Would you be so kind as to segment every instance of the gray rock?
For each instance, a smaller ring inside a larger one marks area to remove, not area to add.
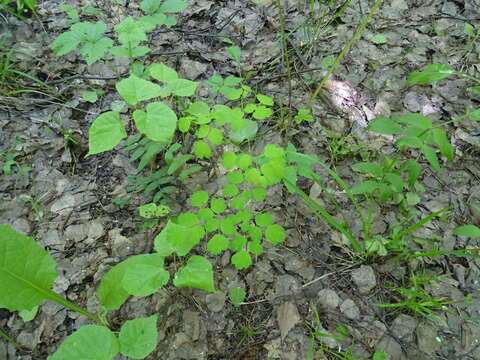
[[[406,360],[406,358],[403,354],[403,352],[400,344],[390,336],[388,335],[384,335],[381,340],[377,343],[376,348],[377,349],[382,349],[390,356],[388,360]]]
[[[340,305],[340,309],[343,314],[350,319],[354,320],[359,318],[360,314],[360,312],[358,306],[351,299],[347,299]]]
[[[75,205],[75,197],[71,194],[68,193],[63,196],[55,201],[51,206],[50,211],[53,213],[60,214],[64,214],[72,210]]]
[[[410,342],[414,340],[414,333],[416,325],[416,322],[414,318],[408,315],[402,314],[396,317],[392,324],[391,329],[392,333],[401,340],[406,342]]]
[[[0,359],[7,359],[7,343],[2,341],[1,343],[0,341]]]
[[[206,297],[206,304],[209,310],[213,312],[217,312],[221,311],[224,307],[226,299],[226,298],[225,294],[221,293],[217,293],[219,294],[207,294]]]
[[[12,224],[12,227],[17,231],[25,235],[26,235],[30,234],[31,230],[31,226],[29,222],[26,219],[22,218],[17,218],[19,219],[14,220]]]
[[[324,308],[329,310],[333,310],[337,308],[339,304],[340,300],[339,296],[336,293],[336,292],[330,289],[323,289],[318,292],[318,300],[320,305]]]
[[[417,342],[418,347],[424,352],[428,354],[432,354],[439,349],[440,345],[439,336],[438,338],[437,330],[434,326],[427,322],[423,322],[418,325],[416,330]]]
[[[361,268],[356,269],[351,273],[352,279],[358,289],[360,294],[364,295],[369,293],[377,284],[375,274],[373,268],[369,266],[363,265],[359,267]]]
[[[132,250],[132,245],[129,239],[120,234],[121,229],[113,229],[108,232],[112,252],[112,256],[125,257],[131,254]]]

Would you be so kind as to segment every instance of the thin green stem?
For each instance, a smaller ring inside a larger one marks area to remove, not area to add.
[[[334,71],[348,52],[355,41],[359,38],[366,26],[372,19],[382,2],[382,0],[376,0],[370,12],[365,19],[360,25],[352,37],[349,41],[343,48],[339,55],[336,58],[333,64],[329,69],[320,82],[320,83],[311,97],[306,108],[311,109],[315,100],[322,89],[326,82],[330,77]]]
[[[49,294],[48,299],[57,303],[69,309],[85,316],[94,321],[98,324],[105,325],[101,319],[96,315],[78,306],[64,298],[52,291],[50,291]]]

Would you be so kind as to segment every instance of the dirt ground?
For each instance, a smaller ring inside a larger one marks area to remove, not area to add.
[[[352,258],[352,249],[338,233],[319,220],[302,200],[278,184],[270,190],[263,205],[287,231],[287,239],[282,245],[267,247],[248,270],[235,270],[226,255],[215,259],[217,294],[169,285],[150,297],[131,297],[110,319],[114,327],[129,319],[158,313],[159,347],[146,359],[243,359],[371,359],[376,349],[384,349],[388,359],[480,359],[480,259],[441,255],[423,260],[398,261],[395,256],[361,263]],[[147,228],[136,207],[151,201],[152,195],[128,192],[129,178],[137,173],[137,163],[128,161],[131,153],[123,147],[87,158],[89,125],[119,97],[114,88],[116,74],[126,74],[128,64],[117,60],[86,65],[76,52],[57,58],[49,48],[53,39],[68,28],[67,17],[58,0],[38,1],[38,14],[23,21],[3,12],[0,18],[0,35],[14,67],[50,85],[58,96],[21,76],[0,94],[0,200],[0,222],[34,238],[57,260],[59,276],[53,290],[94,313],[99,305],[94,292],[104,272],[128,256],[151,252],[155,235],[165,226],[166,218]],[[328,1],[315,1],[318,16],[314,22],[308,17],[310,1],[283,1],[286,41],[281,41],[282,21],[277,1],[191,0],[174,27],[155,31],[147,44],[154,50],[143,59],[146,64],[163,61],[187,79],[204,82],[214,75],[238,75],[238,67],[225,53],[225,37],[242,49],[241,74],[252,73],[246,84],[288,109],[303,109],[322,76],[327,63],[342,50],[375,1],[364,0],[333,2],[330,10],[320,16]],[[382,107],[382,114],[421,113],[438,122],[463,114],[468,103],[478,107],[480,96],[470,90],[467,78],[453,78],[430,85],[414,85],[404,82],[408,74],[438,62],[479,77],[480,41],[465,32],[465,23],[480,29],[480,4],[478,0],[386,0],[334,73],[335,80],[349,84],[356,93],[356,108],[363,113]],[[435,239],[436,250],[479,248],[478,240],[452,235],[453,228],[465,224],[480,225],[480,122],[467,121],[450,124],[446,129],[456,152],[455,161],[443,164],[440,174],[425,166],[420,181],[424,188],[412,219],[418,219],[450,205],[450,215],[432,221],[414,233],[420,238]],[[302,153],[315,155],[337,171],[344,181],[353,184],[358,176],[350,166],[365,157],[364,143],[374,141],[345,113],[341,113],[324,93],[313,104],[314,121],[282,129],[274,118],[261,121],[256,139],[243,146],[257,153],[266,144],[285,146],[291,141]],[[0,308],[0,328],[20,345],[0,341],[0,359],[39,360],[48,358],[67,336],[89,320],[52,302],[44,302],[34,320],[25,323],[18,315]],[[427,295],[452,302],[433,319],[403,309],[380,307],[375,304],[399,302],[394,287],[407,286],[412,274],[432,278],[424,288]],[[209,163],[201,171],[177,186],[170,205],[174,213],[188,210],[188,196],[208,183],[210,193],[220,188]],[[127,15],[139,15],[139,1],[129,1],[118,7],[102,1],[66,1],[77,9],[89,4],[103,11],[99,17],[111,28]],[[362,226],[353,206],[337,191],[339,208],[331,208],[338,220],[345,219],[358,235]],[[403,216],[396,206],[382,206],[373,224],[377,233],[385,232]],[[236,309],[225,294],[234,285],[247,289],[246,302]],[[303,187],[311,199],[328,206],[320,188],[307,182]],[[376,151],[380,155],[393,155],[397,151],[387,138]],[[104,91],[94,103],[86,102],[80,94],[93,89]],[[327,188],[338,190],[320,166],[315,168]],[[283,45],[288,45],[290,79],[287,74]],[[208,86],[200,85],[198,96],[208,99]],[[339,17],[328,22],[344,2],[346,7]],[[18,87],[40,91],[12,93]],[[371,41],[376,34],[384,34],[385,41]],[[96,16],[83,14],[81,18],[93,22]],[[10,171],[4,169],[8,159],[12,159]]]

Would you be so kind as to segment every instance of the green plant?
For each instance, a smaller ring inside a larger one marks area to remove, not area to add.
[[[66,308],[87,317],[97,325],[85,325],[69,336],[49,359],[53,360],[94,358],[99,359],[112,359],[119,353],[135,359],[143,359],[155,349],[157,341],[157,315],[125,321],[117,334],[111,330],[105,317],[96,315],[81,308],[51,290],[57,274],[55,270],[56,264],[53,258],[31,238],[18,233],[6,225],[0,225],[0,281],[9,291],[0,292],[0,307],[13,311],[23,312],[22,316],[28,320],[34,316],[39,305],[46,300],[53,301]],[[156,290],[168,280],[168,273],[163,268],[163,258],[154,254],[129,258],[130,267],[123,266],[120,277],[113,278],[120,272],[111,270],[102,280],[97,291],[100,301],[107,310],[111,309],[111,299],[125,301],[130,294],[142,295]],[[156,277],[143,277],[137,271],[146,267],[148,274],[156,273]],[[114,278],[115,284],[108,282]]]
[[[15,15],[19,17],[22,17],[26,12],[30,11],[34,12],[36,8],[36,0],[1,0],[0,5],[0,9]],[[14,4],[15,6],[15,10],[11,9]]]

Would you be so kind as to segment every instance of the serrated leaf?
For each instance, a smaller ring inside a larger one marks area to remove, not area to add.
[[[441,170],[440,164],[435,149],[429,146],[425,145],[422,147],[422,151],[425,157],[433,168],[437,171]]]
[[[208,241],[207,246],[208,251],[209,251],[213,254],[217,255],[228,249],[230,243],[228,239],[224,236],[220,234],[216,234]]]
[[[231,259],[231,263],[235,266],[236,269],[240,270],[245,269],[251,266],[252,264],[252,260],[250,254],[245,251],[239,251],[233,255]]]
[[[160,102],[154,102],[147,105],[147,112],[140,110],[135,110],[133,116],[137,129],[144,134],[150,139],[157,142],[168,142],[172,139],[176,129],[177,123],[176,113],[165,104]]]
[[[433,137],[440,150],[441,154],[449,161],[452,161],[454,157],[454,153],[455,151],[453,147],[450,143],[444,130],[439,128],[434,128],[433,130],[432,128]]]
[[[127,137],[123,122],[120,118],[119,113],[112,111],[104,113],[95,119],[89,129],[89,151],[87,156],[110,150],[116,146],[123,138]]]
[[[375,181],[368,180],[360,183],[356,185],[351,189],[351,193],[356,195],[363,194],[372,194],[375,190],[379,188],[379,183]]]
[[[230,46],[226,48],[227,53],[237,64],[240,63],[241,59],[241,51],[239,47],[237,46]]]
[[[229,134],[229,137],[233,142],[240,143],[246,140],[250,140],[254,138],[257,133],[258,129],[258,125],[257,123],[253,121],[248,119],[244,119],[244,126],[240,129],[235,131],[231,130]]]
[[[391,184],[394,188],[396,192],[402,192],[403,190],[404,185],[403,180],[400,176],[394,173],[387,173],[385,176],[385,180]]]
[[[170,219],[167,224],[163,229],[156,237],[154,241],[154,247],[157,252],[164,257],[169,256],[175,253],[179,256],[184,256],[189,253],[194,246],[199,243],[205,232],[202,226],[183,226],[175,223]]]
[[[142,41],[147,41],[146,31],[154,27],[147,25],[147,23],[139,21],[136,21],[133,17],[129,16],[130,17],[125,18],[121,23],[117,24],[114,28],[118,35],[118,40],[123,44],[130,46],[136,45]]]
[[[184,11],[187,8],[188,4],[183,0],[167,0],[162,3],[162,4],[160,8],[160,11],[166,13],[175,13]]]
[[[173,282],[176,287],[189,287],[198,288],[210,292],[217,292],[214,285],[212,264],[204,257],[195,255],[190,257],[186,265],[176,272],[175,277]]]
[[[195,156],[200,159],[205,158],[211,158],[213,154],[211,149],[209,145],[206,142],[202,141],[195,141],[193,145]]]
[[[104,326],[90,325],[85,325],[65,339],[55,353],[48,358],[48,360],[84,360],[88,359],[101,360],[111,360],[119,353],[119,346],[118,341],[114,333]]]
[[[178,75],[176,71],[173,69],[167,66],[162,63],[156,63],[158,64],[154,64],[149,67],[149,72],[151,76],[157,80],[162,82],[169,83],[174,81],[178,79]]]
[[[137,76],[132,75],[127,78],[122,80],[116,84],[116,88],[121,97],[125,100],[128,104],[133,106],[140,102],[148,100],[162,95],[162,91],[160,86],[151,82],[137,77]]]
[[[157,323],[158,315],[154,315],[147,318],[138,318],[126,321],[121,327],[118,339],[120,348],[120,352],[124,355],[134,359],[143,359],[156,349],[158,336]]]
[[[52,257],[31,238],[23,235],[17,232],[7,225],[0,225],[0,282],[4,291],[0,291],[0,308],[5,308],[11,311],[22,310],[30,310],[34,307],[39,305],[46,299],[52,298],[52,293],[51,289],[54,281],[57,276],[55,269],[56,265]]]
[[[409,74],[407,78],[407,82],[412,83],[432,83],[438,81],[451,75],[456,73],[456,71],[452,69],[448,66],[443,64],[432,64],[420,72],[414,72]]]
[[[155,267],[158,269],[163,269],[164,264],[163,257],[159,254],[145,254],[133,256],[121,262],[113,267],[103,276],[97,289],[97,296],[104,307],[108,310],[114,310],[121,306],[131,294],[124,288],[123,281],[124,278],[129,271],[129,269],[138,265],[143,265]],[[168,272],[163,272],[163,282],[158,284],[159,286],[166,284],[168,281]]]
[[[160,7],[160,1],[158,0],[142,0],[141,4],[140,2],[140,7],[146,14],[151,15],[152,15],[158,11]]]
[[[167,83],[167,89],[173,94],[177,96],[182,96],[184,97],[193,96],[195,93],[198,83],[185,79],[177,79],[171,81]]]
[[[112,40],[106,37],[103,37],[95,41],[88,41],[80,48],[80,52],[83,56],[88,65],[92,64],[105,56],[105,54],[109,51],[113,44]]]
[[[453,230],[453,234],[456,235],[464,236],[474,238],[479,238],[480,236],[480,228],[474,225],[468,224],[470,225],[466,225],[460,226],[458,227]]]
[[[399,124],[395,122],[389,118],[379,117],[374,119],[370,122],[366,128],[366,130],[371,131],[377,133],[391,135],[401,134],[403,132],[403,128]]]

